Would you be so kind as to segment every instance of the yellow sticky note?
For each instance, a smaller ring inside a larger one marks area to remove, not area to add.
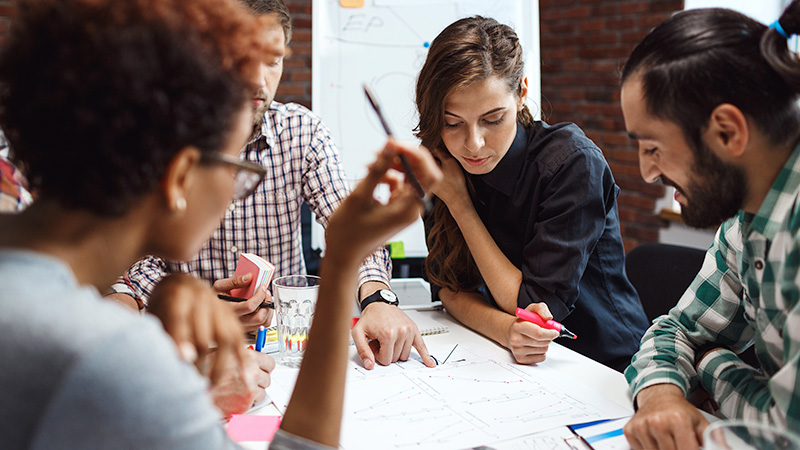
[[[340,6],[346,8],[359,8],[364,6],[364,0],[340,0]]]

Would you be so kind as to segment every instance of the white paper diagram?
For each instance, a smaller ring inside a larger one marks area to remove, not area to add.
[[[479,358],[464,348],[457,348],[450,357],[449,362],[433,369],[425,367],[416,359],[368,371],[352,360],[348,371],[341,445],[347,450],[381,448],[460,449],[512,439],[561,426],[630,415],[630,410],[608,400],[546,366],[525,366]],[[268,392],[277,405],[291,391],[296,371],[276,371]]]

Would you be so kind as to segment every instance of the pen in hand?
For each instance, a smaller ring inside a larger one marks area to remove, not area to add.
[[[432,209],[432,203],[430,198],[424,191],[418,180],[415,176],[411,167],[404,155],[402,153],[398,155],[404,171],[410,182],[417,193],[426,213],[430,213]],[[388,138],[390,138],[394,136],[386,120],[383,115],[375,95],[367,83],[363,85],[366,96],[371,106],[375,111],[382,126]]]
[[[238,303],[244,302],[248,300],[248,299],[222,294],[218,294],[217,297],[223,300]],[[270,302],[262,302],[259,306],[259,308],[269,308],[274,309],[274,303]]]
[[[517,308],[515,314],[518,318],[535,324],[543,328],[559,331],[560,333],[559,337],[567,337],[571,339],[577,339],[577,336],[561,324],[553,320],[544,321],[538,314],[521,308]]]

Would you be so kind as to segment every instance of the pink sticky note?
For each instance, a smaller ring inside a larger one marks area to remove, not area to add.
[[[257,441],[271,441],[281,422],[281,416],[253,415],[247,415],[233,414],[228,423],[227,432],[231,439],[236,442]]]

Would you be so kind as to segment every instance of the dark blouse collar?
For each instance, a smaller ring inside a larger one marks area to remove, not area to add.
[[[487,184],[508,196],[512,195],[515,186],[520,172],[527,154],[527,133],[524,126],[518,122],[517,125],[517,133],[508,151],[498,164],[491,172],[481,175],[474,175],[474,177],[482,180]]]

